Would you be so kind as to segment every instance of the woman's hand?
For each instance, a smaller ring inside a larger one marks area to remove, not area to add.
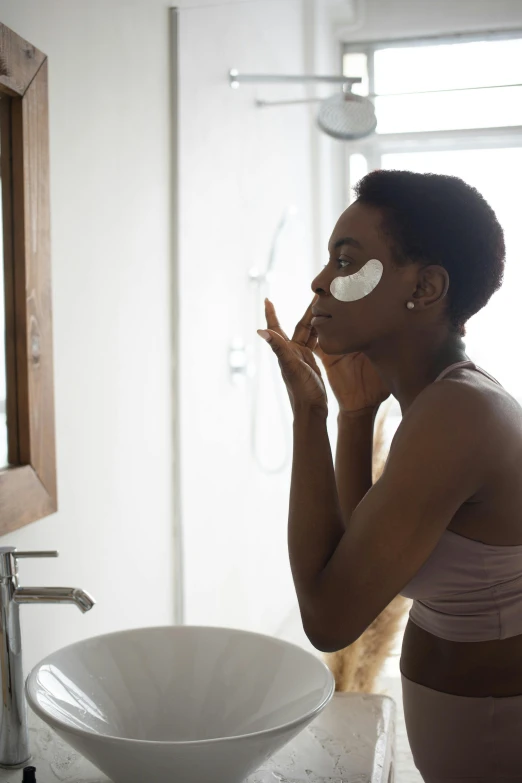
[[[315,329],[311,324],[312,314],[312,305],[318,300],[315,296],[298,325],[291,342],[280,326],[273,305],[268,299],[265,303],[265,312],[270,333],[274,332],[281,340],[281,347],[286,342],[307,349],[306,359],[303,355],[303,360],[313,369],[324,390],[320,371],[312,356],[313,365],[308,360],[310,352],[314,354],[322,361],[328,380],[342,412],[357,412],[362,410],[375,409],[390,396],[390,392],[367,357],[360,352],[336,355],[325,354],[319,346]],[[284,380],[288,387],[280,357]],[[326,391],[323,398],[326,405]]]
[[[299,410],[305,409],[318,411],[327,417],[328,410],[326,390],[322,379],[321,372],[314,357],[313,349],[317,343],[317,337],[311,323],[311,303],[301,321],[297,324],[292,339],[288,338],[279,323],[274,306],[267,298],[265,304],[265,313],[268,330],[258,330],[258,334],[269,342],[278,359],[284,382],[285,382],[294,414]]]
[[[339,405],[340,412],[356,412],[371,409],[376,409],[390,396],[390,392],[369,359],[361,352],[336,355],[329,355],[324,353],[317,343],[313,350],[324,366],[329,383]]]

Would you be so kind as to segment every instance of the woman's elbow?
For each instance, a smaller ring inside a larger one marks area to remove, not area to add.
[[[355,640],[350,637],[342,635],[342,637],[338,635],[329,633],[323,630],[319,631],[315,630],[313,631],[305,627],[304,629],[307,637],[314,648],[323,653],[333,653],[346,648],[352,644]]]

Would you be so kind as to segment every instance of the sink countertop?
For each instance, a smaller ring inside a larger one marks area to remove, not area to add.
[[[394,783],[395,749],[395,726],[396,704],[390,697],[374,694],[348,693],[336,693],[327,708],[291,742],[248,777],[245,783]],[[34,759],[29,763],[35,766],[37,783],[109,783],[109,779],[60,739],[53,730],[29,710],[30,741]],[[22,783],[22,770],[0,770],[0,783]]]

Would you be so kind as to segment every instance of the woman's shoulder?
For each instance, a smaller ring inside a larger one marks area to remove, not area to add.
[[[470,448],[494,450],[495,443],[501,448],[510,443],[522,450],[522,408],[516,399],[492,377],[471,367],[461,367],[456,369],[439,381],[428,385],[417,397],[404,416],[397,434],[401,436],[420,437],[428,431],[433,438],[448,432],[454,433],[454,437],[469,444]]]
[[[464,416],[464,408],[471,407],[471,412],[477,416],[484,415],[487,422],[491,416],[496,419],[507,417],[511,419],[522,417],[522,408],[518,401],[490,374],[485,369],[474,365],[457,367],[441,379],[428,385],[419,396],[417,400],[421,409],[428,408],[436,403],[449,407],[454,414]]]

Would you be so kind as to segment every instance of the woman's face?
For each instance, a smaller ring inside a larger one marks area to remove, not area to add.
[[[315,325],[322,350],[328,354],[339,354],[368,349],[373,344],[406,329],[411,322],[412,315],[405,305],[417,290],[419,265],[414,263],[398,266],[394,263],[390,241],[381,229],[382,213],[376,208],[355,202],[340,217],[333,231],[329,244],[329,262],[312,283],[312,290],[320,296],[314,304],[314,309],[329,314],[331,318],[320,319]],[[354,275],[353,280],[344,282],[343,278]]]

